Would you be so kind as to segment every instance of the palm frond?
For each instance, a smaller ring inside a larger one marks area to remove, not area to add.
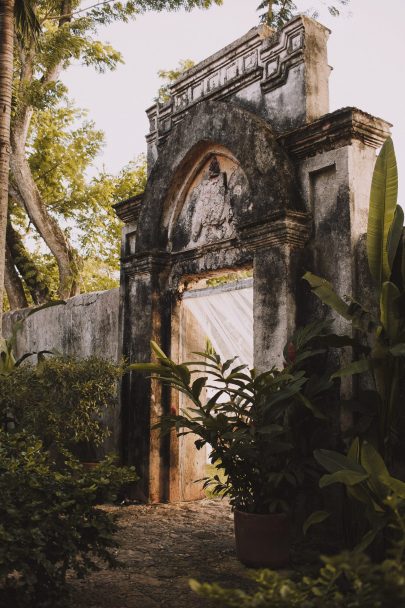
[[[16,30],[23,40],[36,39],[40,33],[41,29],[41,26],[32,3],[32,0],[16,0],[14,7]]]

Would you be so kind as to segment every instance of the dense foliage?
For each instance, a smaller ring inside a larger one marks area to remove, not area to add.
[[[8,373],[0,373],[0,415],[3,427],[9,428],[11,422],[14,428],[25,430],[41,439],[45,447],[55,446],[71,448],[80,442],[100,445],[110,432],[103,421],[114,408],[117,400],[117,382],[122,373],[122,368],[100,358],[77,359],[66,357],[41,358],[38,365],[27,365],[17,366]]]
[[[96,506],[100,501],[113,500],[122,484],[134,480],[135,476],[132,470],[115,467],[111,458],[90,472],[84,471],[81,465],[69,453],[65,453],[63,464],[59,462],[57,467],[40,441],[32,436],[24,434],[7,435],[0,431],[0,602],[1,606],[26,607],[50,607],[58,605],[66,595],[65,583],[68,569],[80,577],[99,568],[102,560],[110,566],[116,566],[117,562],[114,554],[116,525],[111,515]]]
[[[398,608],[405,603],[405,564],[403,558],[404,540],[391,556],[380,563],[375,563],[363,552],[344,552],[332,557],[322,557],[323,565],[314,577],[297,575],[291,578],[282,573],[266,570],[256,572],[251,576],[257,582],[257,590],[251,593],[236,589],[225,589],[217,584],[202,584],[191,580],[191,587],[200,595],[214,601],[217,608],[351,608]],[[405,525],[402,519],[401,526]]]
[[[68,569],[80,577],[98,568],[102,559],[110,566],[117,565],[114,555],[116,525],[112,516],[95,505],[113,499],[122,485],[137,480],[133,469],[116,467],[114,457],[107,457],[87,471],[69,450],[77,450],[79,443],[86,445],[85,455],[90,454],[89,447],[99,446],[110,432],[105,419],[113,411],[117,394],[117,381],[123,371],[121,367],[99,358],[79,359],[51,355],[44,352],[28,353],[17,359],[13,351],[18,325],[10,339],[0,341],[0,468],[0,605],[22,607],[59,605],[66,596],[65,581]]]

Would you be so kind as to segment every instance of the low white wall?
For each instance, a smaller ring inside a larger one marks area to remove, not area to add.
[[[83,294],[67,300],[66,304],[55,306],[41,310],[27,318],[17,336],[16,352],[19,357],[27,352],[55,349],[62,354],[83,357],[94,355],[117,362],[118,356],[118,325],[119,303],[119,289],[113,290]],[[13,324],[26,317],[31,309],[24,309],[4,314],[3,320],[3,333],[6,338],[10,335]]]

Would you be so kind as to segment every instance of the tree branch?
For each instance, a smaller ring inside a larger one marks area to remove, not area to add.
[[[7,228],[7,246],[14,264],[17,268],[27,287],[33,300],[34,304],[42,304],[50,299],[49,289],[44,278],[33,261],[17,231],[13,227],[9,217]]]
[[[87,7],[78,10],[65,13],[56,16],[48,17],[49,20],[68,20],[74,16],[98,7],[116,2],[116,0],[103,0]]]
[[[24,308],[28,306],[28,302],[24,291],[22,282],[16,270],[10,250],[8,246],[6,246],[5,257],[5,271],[4,284],[10,308],[12,310]]]

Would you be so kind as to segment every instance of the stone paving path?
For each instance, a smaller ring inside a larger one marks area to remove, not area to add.
[[[233,531],[233,516],[226,501],[206,499],[198,502],[152,505],[140,505],[124,507],[107,507],[110,511],[118,513],[120,530],[118,556],[126,565],[125,569],[116,571],[104,570],[94,574],[82,581],[73,581],[71,608],[208,608],[207,602],[193,593],[188,586],[188,579],[193,578],[206,582],[219,582],[225,586],[240,587],[247,570],[236,560]]]

